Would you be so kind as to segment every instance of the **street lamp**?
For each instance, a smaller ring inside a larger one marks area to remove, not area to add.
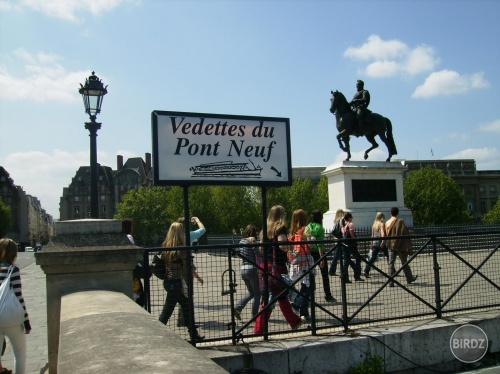
[[[105,94],[107,94],[107,86],[105,87],[99,78],[92,71],[92,75],[85,81],[85,86],[80,85],[79,93],[81,94],[83,99],[86,113],[89,114],[90,122],[85,122],[85,128],[89,130],[90,142],[90,167],[91,171],[90,176],[91,179],[90,194],[91,218],[98,218],[98,185],[97,181],[98,177],[97,150],[96,140],[97,132],[101,127],[101,123],[96,122],[96,116],[101,110],[102,101]]]

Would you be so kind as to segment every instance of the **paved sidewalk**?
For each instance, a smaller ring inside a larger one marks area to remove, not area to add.
[[[48,360],[47,324],[46,293],[46,284],[45,275],[39,265],[32,264],[21,270],[22,289],[32,328],[31,333],[27,336],[27,359],[26,374],[39,374],[44,367]],[[14,371],[14,359],[13,352],[7,339],[7,349],[2,359],[2,365]],[[42,372],[48,373],[48,370],[43,370]]]

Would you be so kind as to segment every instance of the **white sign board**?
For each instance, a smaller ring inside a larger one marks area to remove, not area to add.
[[[206,185],[210,184],[275,186],[292,184],[290,147],[289,118],[281,118],[246,116],[160,111],[152,111],[154,185]]]

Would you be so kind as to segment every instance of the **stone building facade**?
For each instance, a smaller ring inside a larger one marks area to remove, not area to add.
[[[21,247],[30,246],[35,247],[36,243],[46,244],[48,240],[53,234],[53,218],[42,207],[38,198],[27,194],[22,187],[15,184],[7,170],[0,166],[0,197],[3,203],[10,208],[12,219],[12,225],[6,236],[20,243]]]
[[[124,164],[122,155],[117,155],[117,169],[113,170],[109,167],[99,165],[98,178],[98,193],[99,219],[112,219],[116,213],[116,209],[118,204],[123,201],[124,195],[131,190],[136,190],[142,186],[152,186],[153,179],[151,167],[151,154],[146,153],[145,162],[141,157],[129,158]],[[86,218],[90,218],[90,167],[82,165],[72,179],[71,184],[63,189],[63,194],[60,200],[60,220],[72,220]]]

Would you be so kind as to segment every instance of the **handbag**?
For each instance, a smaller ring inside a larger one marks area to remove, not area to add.
[[[7,327],[11,327],[22,324],[25,318],[24,315],[24,309],[11,286],[11,275],[15,267],[11,266],[10,265],[7,276],[0,287],[0,327],[6,328]]]
[[[163,280],[168,277],[168,271],[167,267],[166,262],[163,258],[157,255],[154,255],[152,262],[150,265],[151,269],[151,271],[155,276],[161,280]]]

